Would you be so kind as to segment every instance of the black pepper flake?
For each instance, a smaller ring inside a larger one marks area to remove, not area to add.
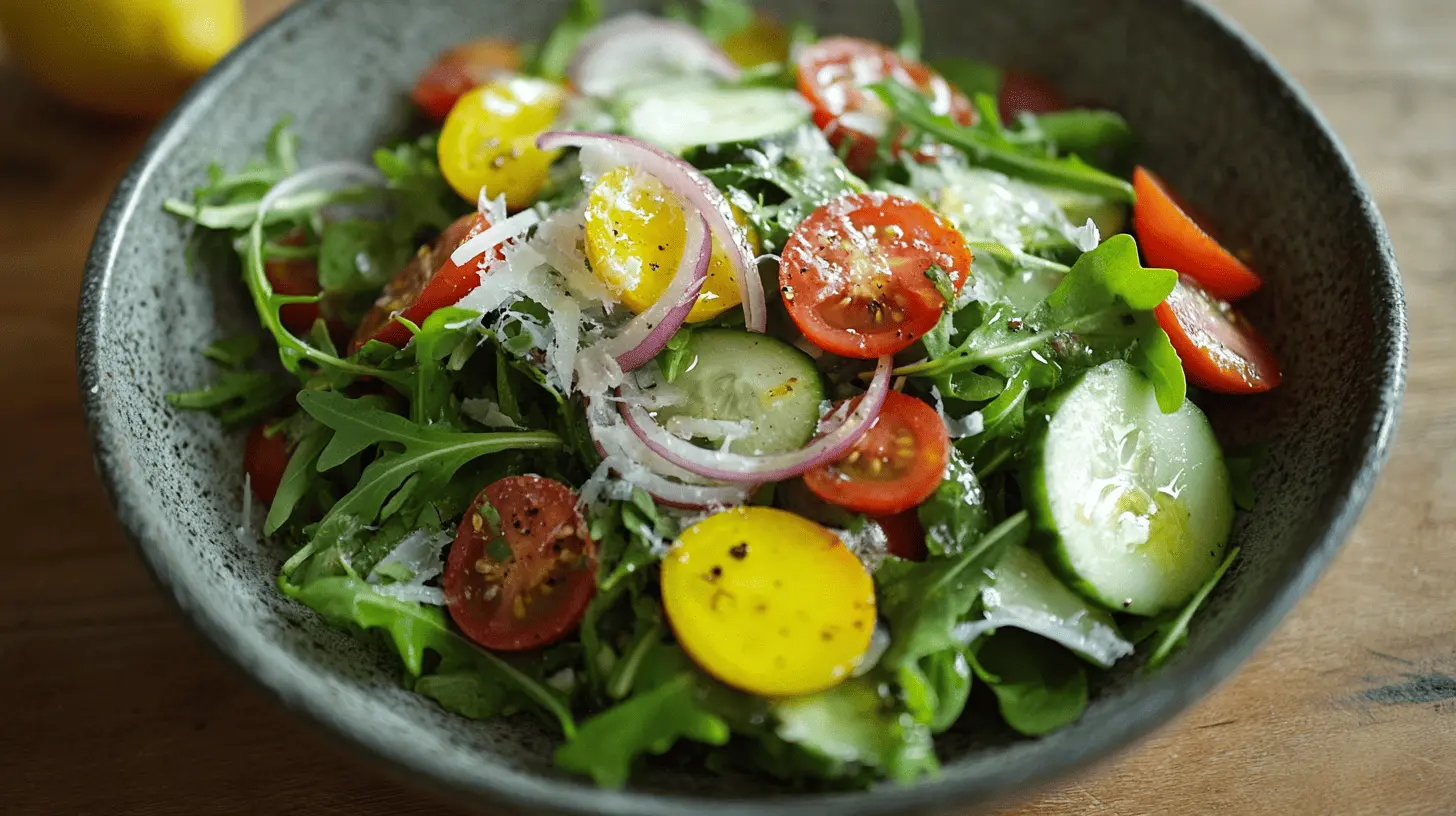
[[[729,549],[730,556],[738,560],[743,560],[747,556],[749,548],[747,542],[742,542]]]
[[[1020,331],[1024,325],[1023,320],[1019,318],[1012,318],[1007,322],[1008,329],[1012,331]]]

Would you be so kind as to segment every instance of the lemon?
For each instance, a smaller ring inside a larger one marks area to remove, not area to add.
[[[67,102],[90,111],[127,116],[151,116],[167,111],[184,90],[241,39],[244,26],[241,0],[0,0],[0,32],[6,43],[9,59],[41,86]]]

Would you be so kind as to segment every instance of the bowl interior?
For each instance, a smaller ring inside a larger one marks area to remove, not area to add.
[[[286,704],[322,722],[417,778],[426,776],[467,797],[493,796],[540,807],[619,813],[677,812],[686,805],[721,812],[779,807],[859,812],[970,802],[1052,776],[1121,745],[1167,720],[1229,673],[1269,631],[1342,541],[1377,470],[1403,383],[1404,320],[1397,277],[1377,216],[1347,161],[1301,98],[1258,53],[1198,6],[1165,0],[1032,0],[991,4],[922,0],[931,56],[972,56],[1041,73],[1070,94],[1122,111],[1145,141],[1142,159],[1182,191],[1232,245],[1250,249],[1268,285],[1246,306],[1286,365],[1286,385],[1268,397],[1204,401],[1226,445],[1265,440],[1271,451],[1258,475],[1259,507],[1240,517],[1234,538],[1244,554],[1197,619],[1187,648],[1157,675],[1144,676],[1131,661],[1096,679],[1093,704],[1080,723],[1041,740],[1020,740],[1004,730],[969,728],[940,741],[947,768],[936,782],[863,794],[794,794],[766,780],[709,776],[653,765],[625,792],[601,792],[552,768],[553,735],[532,718],[480,723],[454,717],[400,687],[397,660],[357,641],[276,593],[272,580],[285,553],[259,539],[260,508],[246,512],[238,437],[223,433],[209,417],[170,410],[162,395],[194,386],[212,376],[198,352],[210,339],[256,326],[240,282],[220,268],[186,269],[187,229],[160,210],[161,201],[199,185],[210,162],[234,168],[256,153],[274,122],[290,115],[301,138],[304,164],[341,157],[365,159],[381,139],[403,132],[410,117],[404,90],[438,49],[481,33],[536,39],[556,20],[564,1],[518,4],[457,0],[407,4],[386,0],[315,0],[284,16],[215,71],[165,125],[120,190],[98,236],[83,299],[80,345],[82,377],[98,459],[124,524],[162,581],[212,641]],[[891,4],[828,0],[761,4],[782,19],[808,18],[821,30],[893,40]]]

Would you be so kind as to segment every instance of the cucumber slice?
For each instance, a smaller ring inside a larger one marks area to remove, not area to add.
[[[1042,188],[1045,193],[1063,212],[1073,226],[1082,227],[1090,218],[1097,227],[1103,239],[1127,231],[1128,208],[1120,203],[1098,196],[1056,188]]]
[[[663,89],[659,92],[633,95],[624,117],[624,128],[628,134],[676,151],[699,145],[731,143],[757,140],[794,130],[809,120],[809,109],[799,94],[772,88],[709,88],[678,87]]]
[[[1035,434],[1023,483],[1024,496],[1042,538],[1049,544],[1050,563],[1081,593],[1111,609],[1141,615],[1155,615],[1185,603],[1219,566],[1230,532],[1234,510],[1228,474],[1219,445],[1203,413],[1189,401],[1173,415],[1160,412],[1151,382],[1124,361],[1112,361],[1093,369],[1049,400],[1045,425]]]
[[[1122,636],[1109,612],[1093,605],[1067,587],[1050,570],[1039,555],[1024,547],[1016,547],[1007,551],[992,571],[995,579],[981,592],[985,618],[968,623],[965,635],[969,640],[985,631],[1008,626],[1025,630],[1057,642],[1086,659],[1105,668],[1134,651],[1134,646]]]
[[[657,420],[671,431],[717,445],[724,441],[723,428],[728,432],[727,450],[741,454],[767,454],[793,451],[810,441],[817,427],[825,388],[812,358],[793,346],[770,337],[733,329],[694,329],[688,348],[692,361],[672,385],[683,393],[683,400],[657,411]]]

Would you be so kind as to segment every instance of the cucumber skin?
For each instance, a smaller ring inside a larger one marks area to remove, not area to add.
[[[1029,541],[1044,558],[1049,568],[1078,594],[1114,613],[1127,614],[1119,599],[1108,599],[1077,573],[1066,555],[1066,548],[1057,529],[1046,488],[1045,448],[1051,420],[1066,398],[1095,368],[1082,373],[1057,389],[1047,400],[1028,428],[1029,444],[1020,476],[1023,504],[1030,512],[1032,528]],[[1151,617],[1181,606],[1181,603],[1170,603],[1163,607],[1146,613],[1143,617]],[[1218,448],[1218,466],[1227,468],[1221,444]],[[1227,550],[1227,538],[1220,555]],[[1234,508],[1230,498],[1230,515]]]

